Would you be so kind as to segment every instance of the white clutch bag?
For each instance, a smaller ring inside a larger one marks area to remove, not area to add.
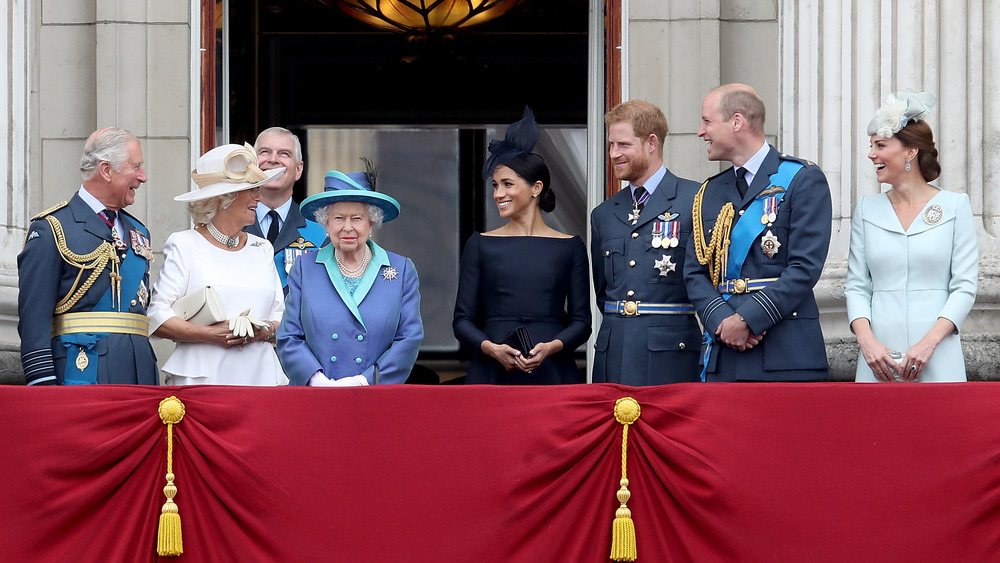
[[[206,286],[176,300],[171,307],[175,313],[185,320],[202,325],[208,325],[227,320],[226,311],[221,299],[215,290],[210,286]]]

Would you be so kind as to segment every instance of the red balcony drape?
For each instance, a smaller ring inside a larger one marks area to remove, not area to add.
[[[643,389],[604,385],[550,387],[400,386],[348,389],[196,387],[176,388],[132,387],[0,388],[0,497],[5,515],[0,531],[0,561],[154,561],[166,462],[166,429],[156,413],[160,400],[174,394],[185,404],[187,415],[174,429],[174,467],[185,554],[166,561],[389,562],[608,562],[621,462],[621,427],[612,416],[616,399],[631,395],[641,404],[641,418],[630,427],[627,465],[639,561],[984,561],[1000,559],[1000,383],[888,385],[826,384],[688,384]]]

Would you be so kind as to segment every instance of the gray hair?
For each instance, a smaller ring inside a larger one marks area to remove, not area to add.
[[[225,194],[210,198],[193,201],[188,204],[188,210],[196,227],[205,226],[213,220],[219,209],[224,209],[229,207],[236,199],[238,192]]]
[[[294,142],[295,150],[294,156],[297,164],[303,161],[303,155],[300,141],[297,135],[285,128],[275,126],[264,130],[257,137],[254,144],[254,151],[259,153],[259,147],[261,138],[266,135],[286,135],[292,138]]]
[[[90,136],[84,146],[83,153],[80,163],[80,168],[84,181],[92,180],[101,162],[108,162],[116,172],[120,172],[123,164],[127,161],[129,156],[127,148],[128,142],[137,141],[136,135],[126,130],[117,128],[106,128],[97,131]]]
[[[384,213],[381,208],[369,203],[367,212],[372,225],[371,237],[374,237],[377,230],[381,228],[384,217]],[[314,214],[314,221],[326,228],[329,217],[330,207],[338,202],[334,202],[316,210]]]

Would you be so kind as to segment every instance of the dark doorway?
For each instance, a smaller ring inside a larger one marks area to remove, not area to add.
[[[503,135],[503,126],[520,118],[525,104],[532,108],[548,139],[575,138],[576,143],[561,143],[544,155],[566,186],[553,188],[580,191],[571,197],[560,196],[563,214],[575,199],[578,208],[556,228],[581,234],[586,221],[585,150],[574,131],[587,128],[589,0],[529,0],[491,22],[458,32],[447,41],[412,41],[406,35],[376,30],[317,0],[228,0],[229,57],[228,78],[229,142],[253,142],[258,131],[277,124],[297,132],[303,144],[306,171],[295,190],[296,201],[322,189],[323,166],[348,167],[360,156],[380,158],[387,164],[385,189],[404,204],[405,217],[385,230],[393,249],[412,258],[421,274],[422,303],[433,309],[424,311],[425,330],[440,333],[426,339],[420,362],[454,361],[458,347],[449,331],[460,247],[473,232],[492,228],[493,205],[479,172],[490,136]],[[428,190],[417,193],[420,183],[409,181],[415,174],[423,181],[448,178],[446,188],[437,190],[450,204],[418,218],[437,227],[433,236],[421,231],[412,214],[427,202]],[[310,147],[310,141],[331,128],[337,134],[381,140],[358,143],[359,154],[334,155],[324,146]],[[410,137],[437,139],[443,135],[448,143],[422,143],[409,152],[398,140]],[[452,157],[431,159],[424,153],[438,154],[437,146],[448,146]],[[452,221],[434,220],[432,214],[446,212],[459,215]],[[555,161],[566,163],[561,173]],[[432,161],[438,169],[427,170]]]

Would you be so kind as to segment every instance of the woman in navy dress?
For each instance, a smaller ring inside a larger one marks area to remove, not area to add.
[[[526,107],[524,118],[509,127],[503,140],[491,141],[483,176],[493,185],[493,197],[501,217],[509,221],[494,231],[472,234],[463,251],[453,325],[455,334],[461,344],[474,352],[465,382],[471,384],[543,384],[582,383],[586,380],[574,361],[574,350],[588,339],[591,328],[587,251],[582,239],[555,230],[546,225],[540,213],[554,210],[556,198],[549,184],[551,176],[542,157],[532,152],[539,134],[531,110]],[[504,341],[506,336],[518,327],[525,328],[533,345],[526,355]]]

